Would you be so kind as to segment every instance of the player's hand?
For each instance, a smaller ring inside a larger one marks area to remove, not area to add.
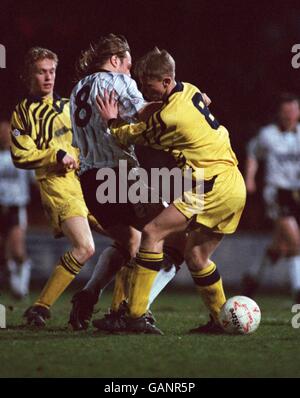
[[[66,154],[61,161],[61,165],[62,164],[64,168],[69,169],[74,169],[74,170],[78,168],[78,162],[71,156],[67,154]]]
[[[257,188],[256,187],[256,183],[254,179],[250,179],[246,180],[246,188],[248,193],[251,194],[255,193]]]
[[[101,98],[98,94],[96,97],[96,106],[99,113],[102,119],[107,122],[112,119],[117,119],[118,117],[118,103],[116,99],[115,98],[115,92],[113,89],[110,93],[105,89],[102,97]]]
[[[206,93],[202,93],[203,100],[205,105],[208,107],[212,102],[210,98],[208,97]]]

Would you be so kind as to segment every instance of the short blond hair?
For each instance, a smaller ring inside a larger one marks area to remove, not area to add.
[[[29,83],[32,71],[34,66],[36,62],[41,60],[48,59],[53,60],[55,63],[56,68],[58,64],[58,56],[52,51],[48,49],[40,47],[33,47],[28,50],[28,51],[25,56],[23,73],[22,73],[21,77],[23,81],[24,81],[26,85],[29,85]]]
[[[175,72],[176,66],[174,58],[165,50],[159,50],[156,46],[153,50],[144,55],[141,59],[137,61],[135,68],[135,73],[140,81],[145,78],[152,78],[161,79],[167,75],[175,79]]]

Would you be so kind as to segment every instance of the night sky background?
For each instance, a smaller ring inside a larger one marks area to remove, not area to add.
[[[233,147],[237,154],[243,171],[245,155],[245,144],[257,131],[260,126],[274,120],[274,110],[277,96],[283,91],[291,91],[300,95],[300,69],[293,69],[291,62],[293,56],[291,49],[293,45],[300,42],[300,1],[243,1],[159,0],[69,1],[14,1],[0,0],[0,43],[6,47],[6,69],[0,69],[0,116],[9,115],[16,104],[25,94],[24,88],[19,78],[25,52],[31,47],[37,45],[49,48],[58,54],[60,60],[57,75],[56,91],[61,95],[68,96],[73,86],[74,64],[81,51],[100,36],[111,32],[124,34],[129,42],[134,60],[155,46],[167,49],[175,58],[177,65],[177,79],[193,83],[210,96],[213,102],[210,108],[217,119],[229,129]],[[261,200],[259,193],[248,199],[248,207],[242,219],[242,228],[257,228],[266,226],[262,216]]]

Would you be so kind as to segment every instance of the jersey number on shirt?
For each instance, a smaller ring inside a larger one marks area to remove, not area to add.
[[[205,118],[207,122],[211,127],[212,128],[216,130],[220,125],[218,121],[216,120],[209,110],[209,109],[205,104],[202,96],[201,93],[198,92],[194,94],[194,96],[192,98],[193,105],[196,107]]]
[[[90,105],[87,101],[88,101],[91,89],[92,88],[88,85],[84,85],[78,92],[75,98],[75,103],[77,107],[74,115],[77,126],[82,128],[86,126],[88,123],[92,114],[92,109]]]

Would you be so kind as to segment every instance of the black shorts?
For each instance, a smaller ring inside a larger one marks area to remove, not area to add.
[[[24,228],[26,228],[27,224],[27,212],[25,207],[15,206],[4,206],[0,205],[0,235],[7,235],[10,230],[14,227],[16,226],[20,226]]]
[[[96,175],[99,169],[92,169],[87,171],[80,176],[80,180],[83,193],[86,204],[89,210],[101,225],[104,228],[120,225],[129,225],[134,227],[139,230],[142,230],[144,226],[152,220],[165,208],[162,203],[140,203],[134,204],[129,202],[125,203],[120,203],[119,200],[118,182],[119,172],[118,167],[112,170],[114,170],[116,174],[116,186],[117,190],[116,195],[116,203],[107,202],[102,204],[97,201],[96,192],[101,182],[96,180]]]
[[[292,190],[278,189],[277,191],[276,200],[278,208],[278,215],[283,217],[287,217],[291,216],[296,218],[299,223],[300,219],[300,190]]]

